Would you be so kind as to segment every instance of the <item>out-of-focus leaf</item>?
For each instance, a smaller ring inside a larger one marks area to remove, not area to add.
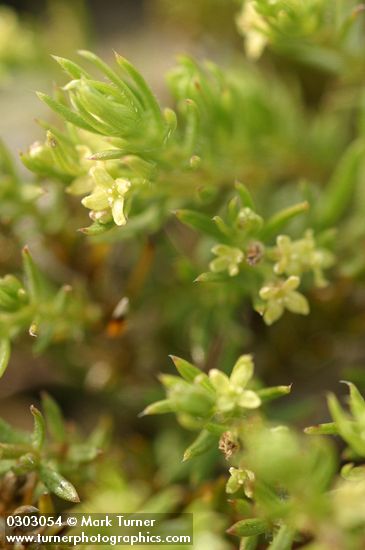
[[[139,416],[154,415],[159,414],[163,414],[167,413],[174,412],[175,409],[172,402],[170,400],[166,399],[167,400],[156,401],[158,402],[153,403],[145,408],[140,414]]]
[[[43,447],[45,439],[46,433],[46,427],[44,418],[41,412],[37,408],[32,405],[30,408],[31,413],[33,416],[34,421],[34,425],[32,437],[32,443],[35,449],[39,450]]]
[[[181,222],[218,240],[222,240],[223,237],[222,234],[212,219],[202,213],[190,210],[177,210],[176,215]]]
[[[19,444],[29,443],[29,437],[27,433],[15,429],[2,419],[0,419],[0,441],[3,443]]]
[[[350,382],[344,381],[344,383],[348,386],[350,391],[349,402],[350,411],[356,419],[362,420],[365,424],[365,401],[357,388],[354,384]]]
[[[282,525],[275,535],[269,547],[270,550],[291,550],[295,534],[295,530],[285,525]]]
[[[24,269],[27,281],[27,285],[29,294],[32,300],[36,302],[44,293],[44,287],[41,274],[33,259],[31,255],[28,247],[27,246],[23,248],[22,254]]]
[[[51,468],[47,466],[41,465],[39,471],[40,478],[48,489],[60,498],[64,500],[77,503],[80,500],[76,490],[73,485],[62,476],[58,472]]]
[[[361,162],[363,162],[365,147],[363,141],[355,141],[348,148],[340,160],[320,202],[323,206],[319,214],[319,218],[318,223],[321,228],[326,228],[331,226],[337,222],[349,205],[353,196],[358,179],[357,178],[358,172]]]
[[[338,430],[336,425],[333,421],[329,423],[324,423],[312,426],[306,427],[304,430],[305,433],[309,435],[338,435]]]
[[[11,349],[10,340],[6,338],[2,338],[0,341],[0,378],[2,377],[8,365],[10,357],[11,351]]]
[[[299,203],[282,210],[272,216],[265,224],[263,228],[260,233],[260,236],[262,240],[268,239],[279,232],[283,226],[284,226],[293,218],[301,214],[306,212],[309,208],[309,203],[306,201]]]
[[[217,436],[211,432],[207,430],[203,430],[198,436],[192,444],[185,450],[183,458],[184,462],[201,455],[211,449],[215,445],[217,444],[218,440]]]
[[[170,357],[179,373],[185,380],[189,382],[193,382],[196,376],[203,374],[202,371],[187,361],[176,356],[170,355]]]
[[[262,402],[265,402],[273,400],[289,394],[291,390],[292,385],[281,385],[283,386],[278,386],[265,388],[257,390],[257,394],[260,398]]]
[[[269,525],[265,520],[258,518],[251,518],[238,521],[227,530],[228,534],[237,536],[242,537],[248,537],[263,534],[269,530]]]

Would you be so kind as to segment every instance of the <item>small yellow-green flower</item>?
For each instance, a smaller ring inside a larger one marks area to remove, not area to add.
[[[217,369],[213,369],[209,371],[209,378],[216,392],[217,399],[216,404],[218,412],[227,412],[232,411],[235,407],[251,409],[259,407],[261,403],[260,397],[254,391],[245,389],[253,375],[254,367],[251,355],[244,355],[239,358],[234,366],[230,377]]]
[[[300,278],[296,276],[290,276],[287,280],[269,284],[262,287],[259,293],[261,299],[266,302],[262,312],[265,323],[269,325],[272,324],[281,317],[285,309],[298,314],[307,315],[309,312],[309,305],[307,300],[301,293],[296,290],[300,283]]]
[[[294,275],[298,276],[307,271],[313,271],[316,286],[322,287],[327,284],[323,274],[323,270],[331,266],[334,260],[333,255],[328,251],[324,249],[320,249],[316,247],[316,243],[312,231],[308,230],[305,234],[304,238],[294,241],[291,240],[289,236],[281,235],[277,237],[277,245],[274,251],[274,256],[277,261],[274,267],[275,273],[279,274]]]
[[[243,487],[245,493],[248,498],[252,497],[252,485],[255,479],[254,473],[249,470],[244,470],[240,468],[231,467],[229,470],[230,477],[226,485],[226,492],[229,494],[237,493],[236,492]]]
[[[210,270],[213,272],[219,272],[228,271],[230,276],[234,276],[238,274],[239,270],[239,264],[243,261],[244,257],[244,253],[240,249],[232,247],[222,244],[218,244],[212,248],[212,252],[218,257],[210,262]]]
[[[116,225],[121,226],[126,224],[126,217],[124,211],[125,194],[126,195],[131,186],[131,182],[127,179],[119,178],[114,180],[102,165],[97,165],[90,169],[90,174],[95,184],[92,193],[83,199],[82,203],[85,207],[90,209],[94,213],[94,217],[104,216],[106,213],[111,212],[112,217]]]

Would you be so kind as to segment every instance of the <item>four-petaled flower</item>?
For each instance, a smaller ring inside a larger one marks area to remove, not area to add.
[[[213,272],[220,272],[227,271],[231,277],[237,275],[239,271],[239,264],[243,261],[244,257],[244,253],[240,249],[232,247],[222,244],[218,244],[212,248],[212,252],[218,257],[210,262],[210,270]]]
[[[287,309],[294,313],[305,315],[309,313],[309,305],[307,300],[301,293],[296,290],[300,283],[300,278],[296,276],[291,276],[286,280],[268,284],[261,288],[260,293],[259,291],[260,298],[266,302],[262,312],[265,323],[270,325],[280,318],[286,308]]]
[[[115,180],[110,175],[102,166],[98,165],[90,169],[90,174],[95,183],[92,193],[82,200],[82,204],[87,208],[91,209],[95,214],[96,220],[110,212],[116,225],[121,226],[126,224],[126,217],[124,211],[125,194],[126,195],[131,186],[131,182],[127,179],[119,178]]]
[[[248,498],[251,498],[253,494],[252,487],[255,480],[254,472],[244,469],[232,467],[229,469],[230,477],[227,482],[226,487],[226,492],[229,494],[237,493],[236,492],[243,487],[245,493]]]
[[[307,230],[303,239],[292,241],[290,237],[285,235],[281,235],[277,237],[277,246],[274,252],[274,257],[276,261],[274,268],[275,273],[279,274],[294,275],[298,276],[307,271],[313,271],[316,286],[324,287],[327,283],[323,275],[323,269],[330,267],[333,263],[334,259],[332,254],[328,251],[324,249],[317,248],[312,230]]]
[[[251,355],[244,355],[239,358],[234,366],[230,377],[221,371],[212,368],[209,372],[209,378],[216,392],[217,397],[216,402],[216,407],[219,412],[227,412],[232,411],[235,407],[251,409],[259,407],[261,403],[260,397],[254,391],[245,389],[253,375],[254,367]]]

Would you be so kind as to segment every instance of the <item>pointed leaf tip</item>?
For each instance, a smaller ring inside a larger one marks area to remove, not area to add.
[[[11,351],[11,347],[10,340],[5,338],[0,340],[0,379],[3,375],[8,365],[10,357]]]
[[[40,410],[33,405],[30,406],[30,411],[33,416],[34,421],[34,425],[32,437],[32,442],[34,447],[39,450],[42,448],[45,440],[46,429],[45,422],[44,418]]]

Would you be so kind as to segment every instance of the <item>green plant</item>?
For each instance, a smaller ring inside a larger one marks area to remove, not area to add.
[[[34,422],[34,428],[31,434],[15,429],[1,419],[1,426],[0,465],[2,473],[7,473],[2,482],[5,493],[5,485],[11,485],[11,481],[14,476],[24,477],[21,485],[28,485],[27,492],[23,493],[24,502],[29,504],[40,498],[46,490],[67,501],[79,502],[79,496],[73,484],[62,475],[76,479],[78,483],[85,482],[96,473],[89,467],[96,459],[102,450],[107,430],[105,424],[100,424],[84,443],[79,435],[67,430],[62,414],[57,404],[47,393],[42,396],[43,415],[36,407],[31,406],[31,412]],[[22,492],[17,486],[9,496],[8,510],[2,510],[9,513],[13,511],[11,496],[16,503],[17,496],[16,491]]]
[[[352,334],[362,333],[363,317],[352,303],[362,303],[364,262],[361,252],[365,240],[363,176],[364,164],[363,24],[363,9],[352,2],[322,0],[241,1],[237,24],[245,39],[247,57],[229,68],[183,56],[167,77],[173,106],[163,107],[137,68],[117,53],[113,68],[88,50],[78,52],[88,66],[55,56],[69,80],[52,95],[37,94],[56,113],[59,124],[39,121],[47,135],[21,155],[22,163],[37,176],[35,183],[24,184],[3,146],[0,159],[0,220],[10,238],[23,244],[22,219],[32,218],[35,235],[46,235],[53,254],[57,238],[65,250],[74,249],[88,259],[82,267],[67,253],[79,272],[75,292],[52,275],[47,281],[27,250],[23,249],[24,276],[5,275],[0,281],[0,366],[3,374],[10,357],[10,344],[24,329],[37,338],[37,353],[63,340],[87,343],[77,359],[88,367],[94,350],[105,359],[93,365],[83,379],[114,413],[126,399],[115,382],[120,382],[102,334],[116,339],[133,325],[122,345],[125,363],[156,367],[169,346],[192,356],[192,362],[171,355],[179,376],[165,372],[159,377],[167,396],[152,388],[143,369],[134,387],[142,386],[143,417],[173,413],[182,427],[198,434],[186,447],[185,436],[158,423],[157,446],[150,461],[156,466],[156,501],[145,484],[137,491],[131,510],[193,511],[200,520],[195,548],[229,549],[233,540],[206,527],[212,517],[224,518],[228,534],[239,538],[240,549],[362,550],[364,543],[364,432],[365,402],[355,384],[348,381],[350,417],[331,393],[327,401],[333,421],[305,428],[306,435],[297,428],[293,404],[285,417],[284,395],[289,397],[298,351],[284,385],[265,386],[264,358],[269,362],[277,343],[289,349],[282,361],[289,361],[291,336],[297,344],[306,325],[291,314],[307,315],[318,333],[338,317],[348,328],[343,347],[352,345]],[[33,406],[34,430],[30,436],[1,424],[1,470],[4,484],[21,474],[33,478],[33,490],[26,504],[37,504],[43,490],[75,503],[80,493],[94,510],[122,506],[135,487],[115,473],[119,444],[116,440],[104,465],[97,459],[107,434],[101,427],[83,443],[78,435],[66,431],[57,405],[50,397],[42,398],[45,417]],[[254,376],[253,355],[244,354],[250,348],[264,351],[256,361],[261,376]],[[346,446],[342,455],[326,435],[341,436]],[[53,192],[48,211],[42,207],[42,187]],[[54,441],[49,444],[44,439],[46,423]],[[88,465],[81,480],[78,476],[80,464]],[[100,475],[104,485],[95,489],[96,476]],[[210,498],[201,498],[206,482]],[[139,466],[128,466],[138,479]],[[96,293],[98,307],[89,296]],[[120,378],[131,383],[124,371]]]

